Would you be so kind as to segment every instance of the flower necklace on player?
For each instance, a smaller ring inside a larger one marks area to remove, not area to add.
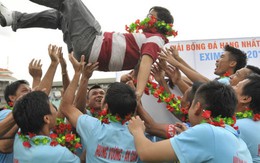
[[[162,102],[166,103],[166,107],[168,111],[169,111],[175,115],[181,116],[181,121],[184,122],[188,122],[188,110],[185,108],[181,108],[180,103],[181,105],[181,97],[179,96],[176,97],[175,94],[171,94],[165,91],[164,88],[165,87],[159,86],[157,83],[150,81],[149,80],[144,91],[144,93],[148,95],[152,94],[155,98],[158,98],[158,101],[156,102],[160,103]]]
[[[260,119],[260,114],[259,113],[255,113],[255,115],[252,110],[253,109],[247,108],[246,109],[244,112],[237,112],[236,115],[237,119],[249,118],[254,120],[255,121],[259,121]]]
[[[31,143],[33,143],[35,145],[39,145],[41,144],[46,145],[49,143],[50,146],[55,146],[59,144],[62,146],[66,146],[71,152],[75,153],[76,149],[81,148],[82,146],[80,143],[80,138],[76,136],[76,135],[72,133],[72,127],[70,124],[66,124],[63,119],[57,118],[57,123],[55,127],[54,128],[53,133],[51,133],[49,137],[45,136],[41,137],[43,136],[38,137],[36,134],[32,133],[29,132],[29,133],[25,135],[20,132],[18,132],[19,138],[22,140],[23,144],[24,147],[29,148],[31,147]]]
[[[236,130],[238,130],[238,127],[236,126],[234,126],[236,122],[236,118],[235,116],[231,117],[221,117],[221,115],[218,116],[214,118],[211,115],[211,111],[209,110],[203,110],[202,117],[205,119],[200,123],[208,123],[212,125],[221,127],[225,127],[226,124],[231,126],[232,127]]]
[[[13,110],[14,103],[11,101],[9,101],[8,104],[5,105],[3,109]]]
[[[100,111],[97,111],[93,108],[88,108],[90,107],[86,108],[91,112],[92,116],[98,119],[103,123],[108,124],[111,122],[119,122],[123,125],[128,121],[131,119],[132,115],[133,114],[130,114],[126,115],[124,119],[121,118],[118,114],[114,115],[111,115],[113,114],[107,112],[107,109],[104,109]]]
[[[139,30],[146,31],[153,33],[162,33],[159,31],[166,31],[164,35],[167,37],[174,36],[174,37],[177,36],[178,33],[172,28],[173,26],[173,24],[165,23],[164,21],[160,21],[158,20],[153,16],[149,17],[148,17],[141,21],[139,19],[132,23],[128,26],[126,24],[125,28],[127,32],[132,33],[138,33],[141,31]]]

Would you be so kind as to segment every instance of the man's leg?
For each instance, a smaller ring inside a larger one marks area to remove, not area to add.
[[[0,20],[1,26],[5,27],[6,26],[12,26],[13,31],[15,31],[18,29],[27,28],[31,28],[35,27],[53,29],[59,29],[63,31],[63,39],[65,43],[66,43],[68,47],[68,51],[71,52],[72,50],[72,46],[71,42],[69,38],[67,27],[63,24],[62,25],[63,19],[63,17],[60,11],[53,9],[47,10],[37,13],[30,13],[32,14],[23,13],[16,11],[12,11],[8,10],[0,1]]]
[[[60,9],[60,12],[61,10],[63,16],[63,20],[62,24],[67,27],[71,42],[72,42],[74,54],[77,59],[79,60],[81,55],[85,55],[87,60],[91,51],[91,48],[95,39],[97,35],[101,34],[101,28],[99,23],[81,0],[64,0]]]
[[[61,22],[62,16],[60,12],[56,10],[52,9],[48,10],[46,10],[38,13],[34,13],[26,14],[28,13],[23,13],[16,11],[13,12],[13,18],[12,27],[13,31],[16,31],[17,29],[28,28],[32,28],[37,27],[42,28],[57,29],[61,29]]]
[[[56,9],[57,10],[59,10],[61,5],[61,3],[65,0],[30,0],[31,2],[41,5]]]

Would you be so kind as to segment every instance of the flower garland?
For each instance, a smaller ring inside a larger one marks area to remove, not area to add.
[[[150,81],[149,80],[144,91],[145,94],[150,95],[150,93],[156,98],[158,98],[158,101],[156,102],[160,103],[162,102],[166,103],[166,107],[168,111],[169,111],[175,115],[182,118],[180,118],[182,122],[188,122],[188,111],[186,108],[182,108],[180,107],[181,101],[181,97],[179,96],[176,97],[174,94],[171,94],[165,91],[164,88],[165,87],[160,86],[159,87],[157,83]]]
[[[36,137],[35,139],[36,134],[32,133],[28,133],[28,135],[24,135],[20,133],[22,132],[18,132],[19,137],[23,142],[23,146],[27,148],[30,148],[32,143],[36,145],[37,145],[41,144],[46,145],[50,142],[50,146],[55,146],[59,144],[62,146],[66,146],[71,152],[75,153],[76,149],[81,148],[82,146],[80,143],[80,138],[79,138],[74,134],[72,134],[72,127],[70,124],[66,124],[63,119],[61,119],[57,118],[57,123],[54,129],[53,133],[50,134],[50,138],[46,137],[40,138]]]
[[[230,77],[231,75],[232,74],[228,71],[224,73],[222,77],[221,75],[221,78]]]
[[[123,125],[128,121],[131,119],[132,115],[133,114],[128,114],[123,120],[117,113],[115,116],[110,113],[107,112],[107,109],[104,109],[100,111],[95,111],[95,109],[93,108],[89,108],[88,106],[88,111],[89,109],[93,117],[97,118],[98,119],[103,123],[108,124],[111,122],[109,121],[115,122],[119,122]]]
[[[246,109],[244,112],[237,112],[236,115],[237,119],[249,118],[254,120],[255,121],[259,121],[260,119],[260,114],[259,113],[255,113],[255,115],[252,110],[253,109],[247,108]]]
[[[43,144],[43,145],[47,145],[49,142],[51,146],[56,146],[58,143],[55,139],[51,138],[51,139],[47,137],[41,137],[43,138],[38,137],[34,137],[37,135],[33,133],[28,133],[28,135],[24,135],[20,133],[22,132],[18,132],[19,137],[23,142],[23,146],[27,148],[30,148],[31,146],[31,142],[36,145]]]
[[[204,118],[201,123],[208,123],[212,125],[221,127],[225,127],[225,124],[227,124],[231,126],[236,130],[238,130],[238,127],[236,126],[234,126],[236,122],[236,118],[235,116],[231,117],[221,117],[221,115],[218,116],[213,118],[212,116],[211,118],[211,111],[209,110],[203,110],[202,117]]]
[[[10,101],[2,108],[4,109],[13,110],[14,103],[11,101]]]
[[[178,33],[172,28],[173,26],[173,24],[166,23],[163,21],[159,21],[153,16],[149,17],[148,17],[141,21],[139,19],[132,23],[128,26],[126,24],[125,29],[125,30],[130,33],[139,33],[140,30],[144,31],[148,31],[152,33],[157,33],[155,32],[163,33],[158,31],[166,31],[164,35],[167,37],[173,36],[176,37]]]

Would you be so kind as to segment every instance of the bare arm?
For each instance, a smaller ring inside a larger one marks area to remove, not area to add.
[[[141,59],[139,70],[137,78],[137,85],[136,92],[137,98],[139,101],[143,93],[145,88],[151,71],[151,67],[153,62],[153,59],[148,55],[143,55]]]
[[[75,100],[75,104],[76,108],[78,108],[84,115],[86,112],[86,98],[88,85],[89,79],[90,79],[92,75],[94,70],[97,70],[98,66],[98,62],[94,63],[89,63],[86,65],[85,65],[83,70],[82,75],[80,82],[79,87]]]
[[[39,85],[39,89],[47,88],[46,89],[46,91],[45,91],[47,95],[49,95],[52,87],[53,80],[58,64],[59,64],[58,53],[61,53],[62,50],[60,46],[59,49],[57,46],[53,45],[49,45],[48,50],[49,55],[51,59],[51,63],[47,71],[40,84]]]
[[[141,118],[145,122],[146,132],[152,135],[154,135],[163,138],[169,138],[169,135],[167,134],[168,130],[167,131],[169,124],[161,124],[154,121],[154,120],[149,114],[143,107],[141,101],[142,100],[138,101],[137,102],[137,113]],[[129,81],[127,84],[134,89],[135,89],[135,87],[133,83],[133,81]]]
[[[161,64],[156,62],[153,66],[151,72],[151,73],[154,77],[157,82],[158,82],[160,86],[164,87],[164,88],[167,93],[171,93],[171,92],[165,79],[164,80],[165,75],[165,71],[159,66]]]
[[[201,74],[187,67],[176,60],[173,56],[171,52],[172,51],[162,49],[162,50],[159,54],[159,58],[166,61],[175,67],[181,70],[188,78],[194,82],[197,81],[206,82],[210,81],[210,80]]]
[[[11,113],[9,113],[6,118],[1,121],[0,124],[0,130],[1,128],[0,133],[0,137],[1,137],[7,133],[11,128],[14,128],[12,127],[16,124],[14,118],[13,119],[13,114]]]
[[[172,147],[169,139],[153,143],[148,139],[145,137],[144,132],[145,130],[144,123],[138,116],[136,117],[132,117],[132,118],[129,122],[128,128],[132,135],[133,135],[136,149],[138,155],[142,161],[177,161],[177,158],[175,153]]]
[[[174,66],[169,65],[166,69],[165,73],[166,71],[166,73],[172,81],[173,83],[177,85],[180,90],[181,90],[181,91],[183,95],[190,86],[183,81],[182,78],[181,74],[178,68],[172,67]]]
[[[32,60],[29,65],[29,74],[32,76],[33,80],[32,84],[32,88],[34,88],[40,84],[42,75],[42,67],[41,60],[37,60],[33,59]]]
[[[84,56],[81,57],[81,61],[79,63],[73,56],[73,54],[69,54],[69,58],[71,63],[72,63],[75,73],[73,78],[66,90],[64,94],[60,105],[60,109],[61,111],[65,116],[74,128],[76,128],[77,121],[80,115],[84,114],[78,110],[73,104],[74,98],[75,98],[75,94],[78,84],[81,73],[82,68],[84,65]]]
[[[62,51],[61,53],[58,53],[59,61],[61,66],[62,78],[63,87],[63,91],[65,91],[68,86],[70,82],[70,81],[67,70],[67,65],[65,60],[63,56],[63,55]]]

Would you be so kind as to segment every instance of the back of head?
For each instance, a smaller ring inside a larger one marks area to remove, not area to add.
[[[251,65],[247,65],[246,68],[249,68],[247,69],[251,70],[252,73],[260,75],[260,69],[258,67]]]
[[[134,90],[129,86],[123,83],[116,82],[111,84],[110,84],[105,96],[104,102],[107,103],[109,111],[112,115],[116,115],[117,113],[123,120],[127,114],[132,114],[135,112],[137,104],[136,100],[136,96]]]
[[[250,81],[249,82],[245,84],[242,90],[242,95],[248,96],[252,98],[252,99],[249,105],[250,109],[252,109],[254,114],[259,113],[260,113],[260,75],[254,74],[253,74],[246,78]]]
[[[200,86],[195,95],[194,101],[199,101],[201,102],[205,110],[210,110],[211,112],[212,117],[219,117],[217,116],[226,117],[231,117],[234,115],[237,104],[237,100],[236,95],[234,91],[231,86],[220,83],[216,81],[210,81]]]
[[[188,103],[189,101],[191,105],[193,99],[194,99],[195,94],[198,89],[203,83],[201,82],[194,82],[191,88],[191,90],[188,94],[187,99]]]
[[[16,122],[20,129],[22,134],[28,134],[28,132],[34,133],[37,134],[40,132],[44,125],[44,116],[50,114],[51,114],[51,112],[49,104],[49,99],[47,95],[44,92],[40,91],[35,91],[29,93],[25,95],[20,99],[16,101],[13,111],[13,115]]]
[[[237,63],[235,67],[234,72],[235,72],[240,69],[246,66],[247,62],[247,56],[245,52],[241,51],[241,50],[236,48],[229,45],[227,45],[224,47],[224,51],[226,51],[230,53],[230,59],[236,61]]]
[[[14,95],[16,95],[16,92],[21,84],[24,84],[29,85],[29,83],[25,80],[18,80],[6,86],[4,93],[4,97],[6,102],[8,103],[12,101],[10,100],[9,96]]]

